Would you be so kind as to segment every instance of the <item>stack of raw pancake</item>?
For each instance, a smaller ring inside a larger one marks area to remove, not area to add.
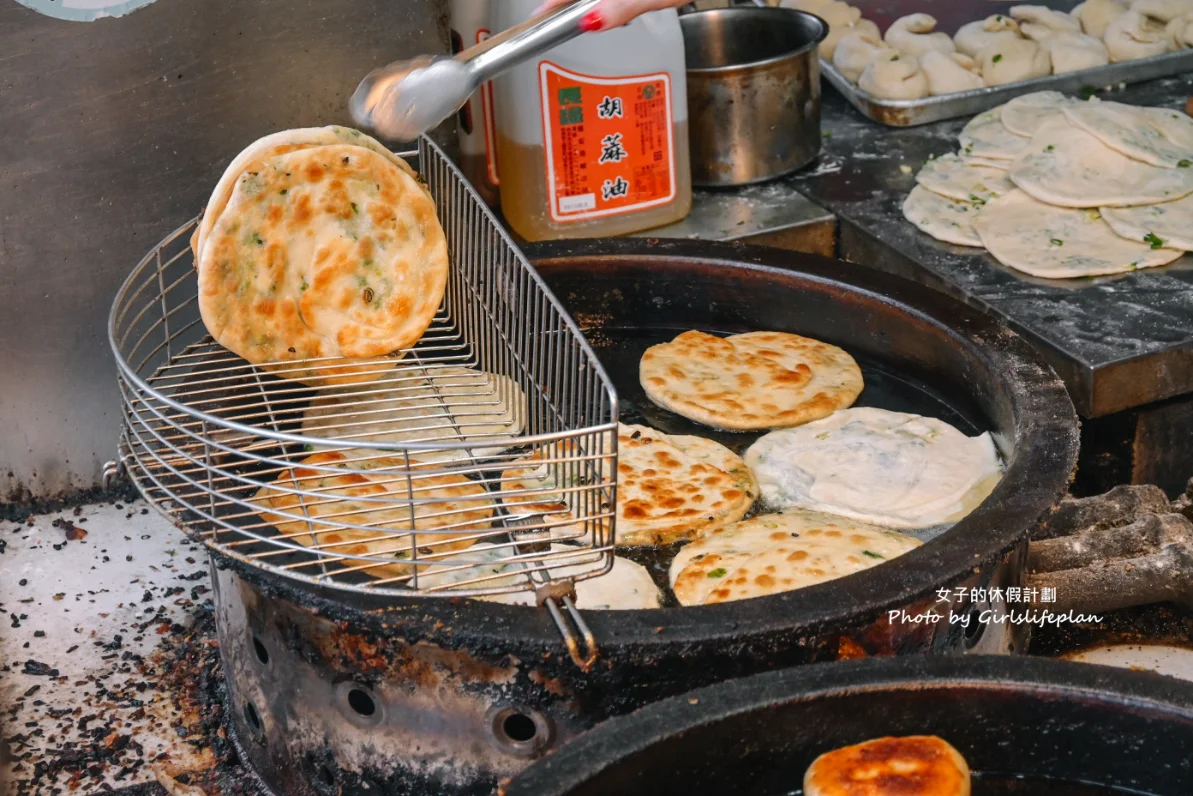
[[[1168,264],[1193,247],[1193,120],[1181,110],[1134,106],[1094,99],[1079,101],[1050,90],[1022,96],[973,118],[960,133],[960,152],[930,159],[916,177],[918,183],[902,205],[905,217],[927,234],[945,242],[986,249],[1003,265],[1042,278],[1069,278],[1112,274]]]

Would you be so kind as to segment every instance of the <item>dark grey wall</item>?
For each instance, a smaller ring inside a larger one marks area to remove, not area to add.
[[[10,0],[0,0],[0,502],[47,496],[98,483],[102,461],[114,457],[120,415],[105,325],[112,296],[134,264],[164,235],[197,213],[227,162],[246,144],[266,133],[286,128],[348,122],[345,102],[359,79],[375,65],[422,52],[445,52],[447,45],[445,0],[160,0],[123,18],[70,23],[45,17]]]

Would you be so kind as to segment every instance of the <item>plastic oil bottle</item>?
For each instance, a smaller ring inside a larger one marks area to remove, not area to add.
[[[460,167],[469,181],[477,190],[486,203],[495,207],[499,198],[495,124],[493,104],[493,88],[491,83],[485,83],[465,104],[458,113],[457,133],[460,150]],[[490,0],[450,0],[449,6],[452,52],[456,53],[480,43],[490,36],[489,13]]]
[[[503,215],[514,230],[527,241],[625,234],[675,222],[687,215],[691,205],[684,43],[675,9],[646,13],[621,28],[580,36],[515,67],[494,81],[497,133],[497,157]],[[496,0],[490,3],[490,28],[497,32],[529,19],[542,0]]]

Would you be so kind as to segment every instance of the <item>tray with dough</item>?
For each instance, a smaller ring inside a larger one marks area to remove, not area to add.
[[[1006,102],[1016,96],[1042,90],[1053,90],[1070,93],[1101,89],[1108,86],[1141,82],[1193,70],[1193,48],[1071,72],[1050,75],[1017,82],[912,100],[883,99],[874,96],[852,83],[830,63],[821,58],[820,67],[827,81],[835,88],[863,115],[881,124],[896,127],[911,127],[948,119],[971,116]]]

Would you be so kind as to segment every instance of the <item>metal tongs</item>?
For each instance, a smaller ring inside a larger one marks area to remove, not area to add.
[[[494,36],[452,57],[423,55],[410,60],[394,62],[371,72],[359,85],[350,100],[349,109],[355,122],[374,131],[384,138],[405,141],[413,140],[457,111],[481,85],[520,63],[582,34],[580,21],[601,0],[579,0],[570,5],[550,10]]]

